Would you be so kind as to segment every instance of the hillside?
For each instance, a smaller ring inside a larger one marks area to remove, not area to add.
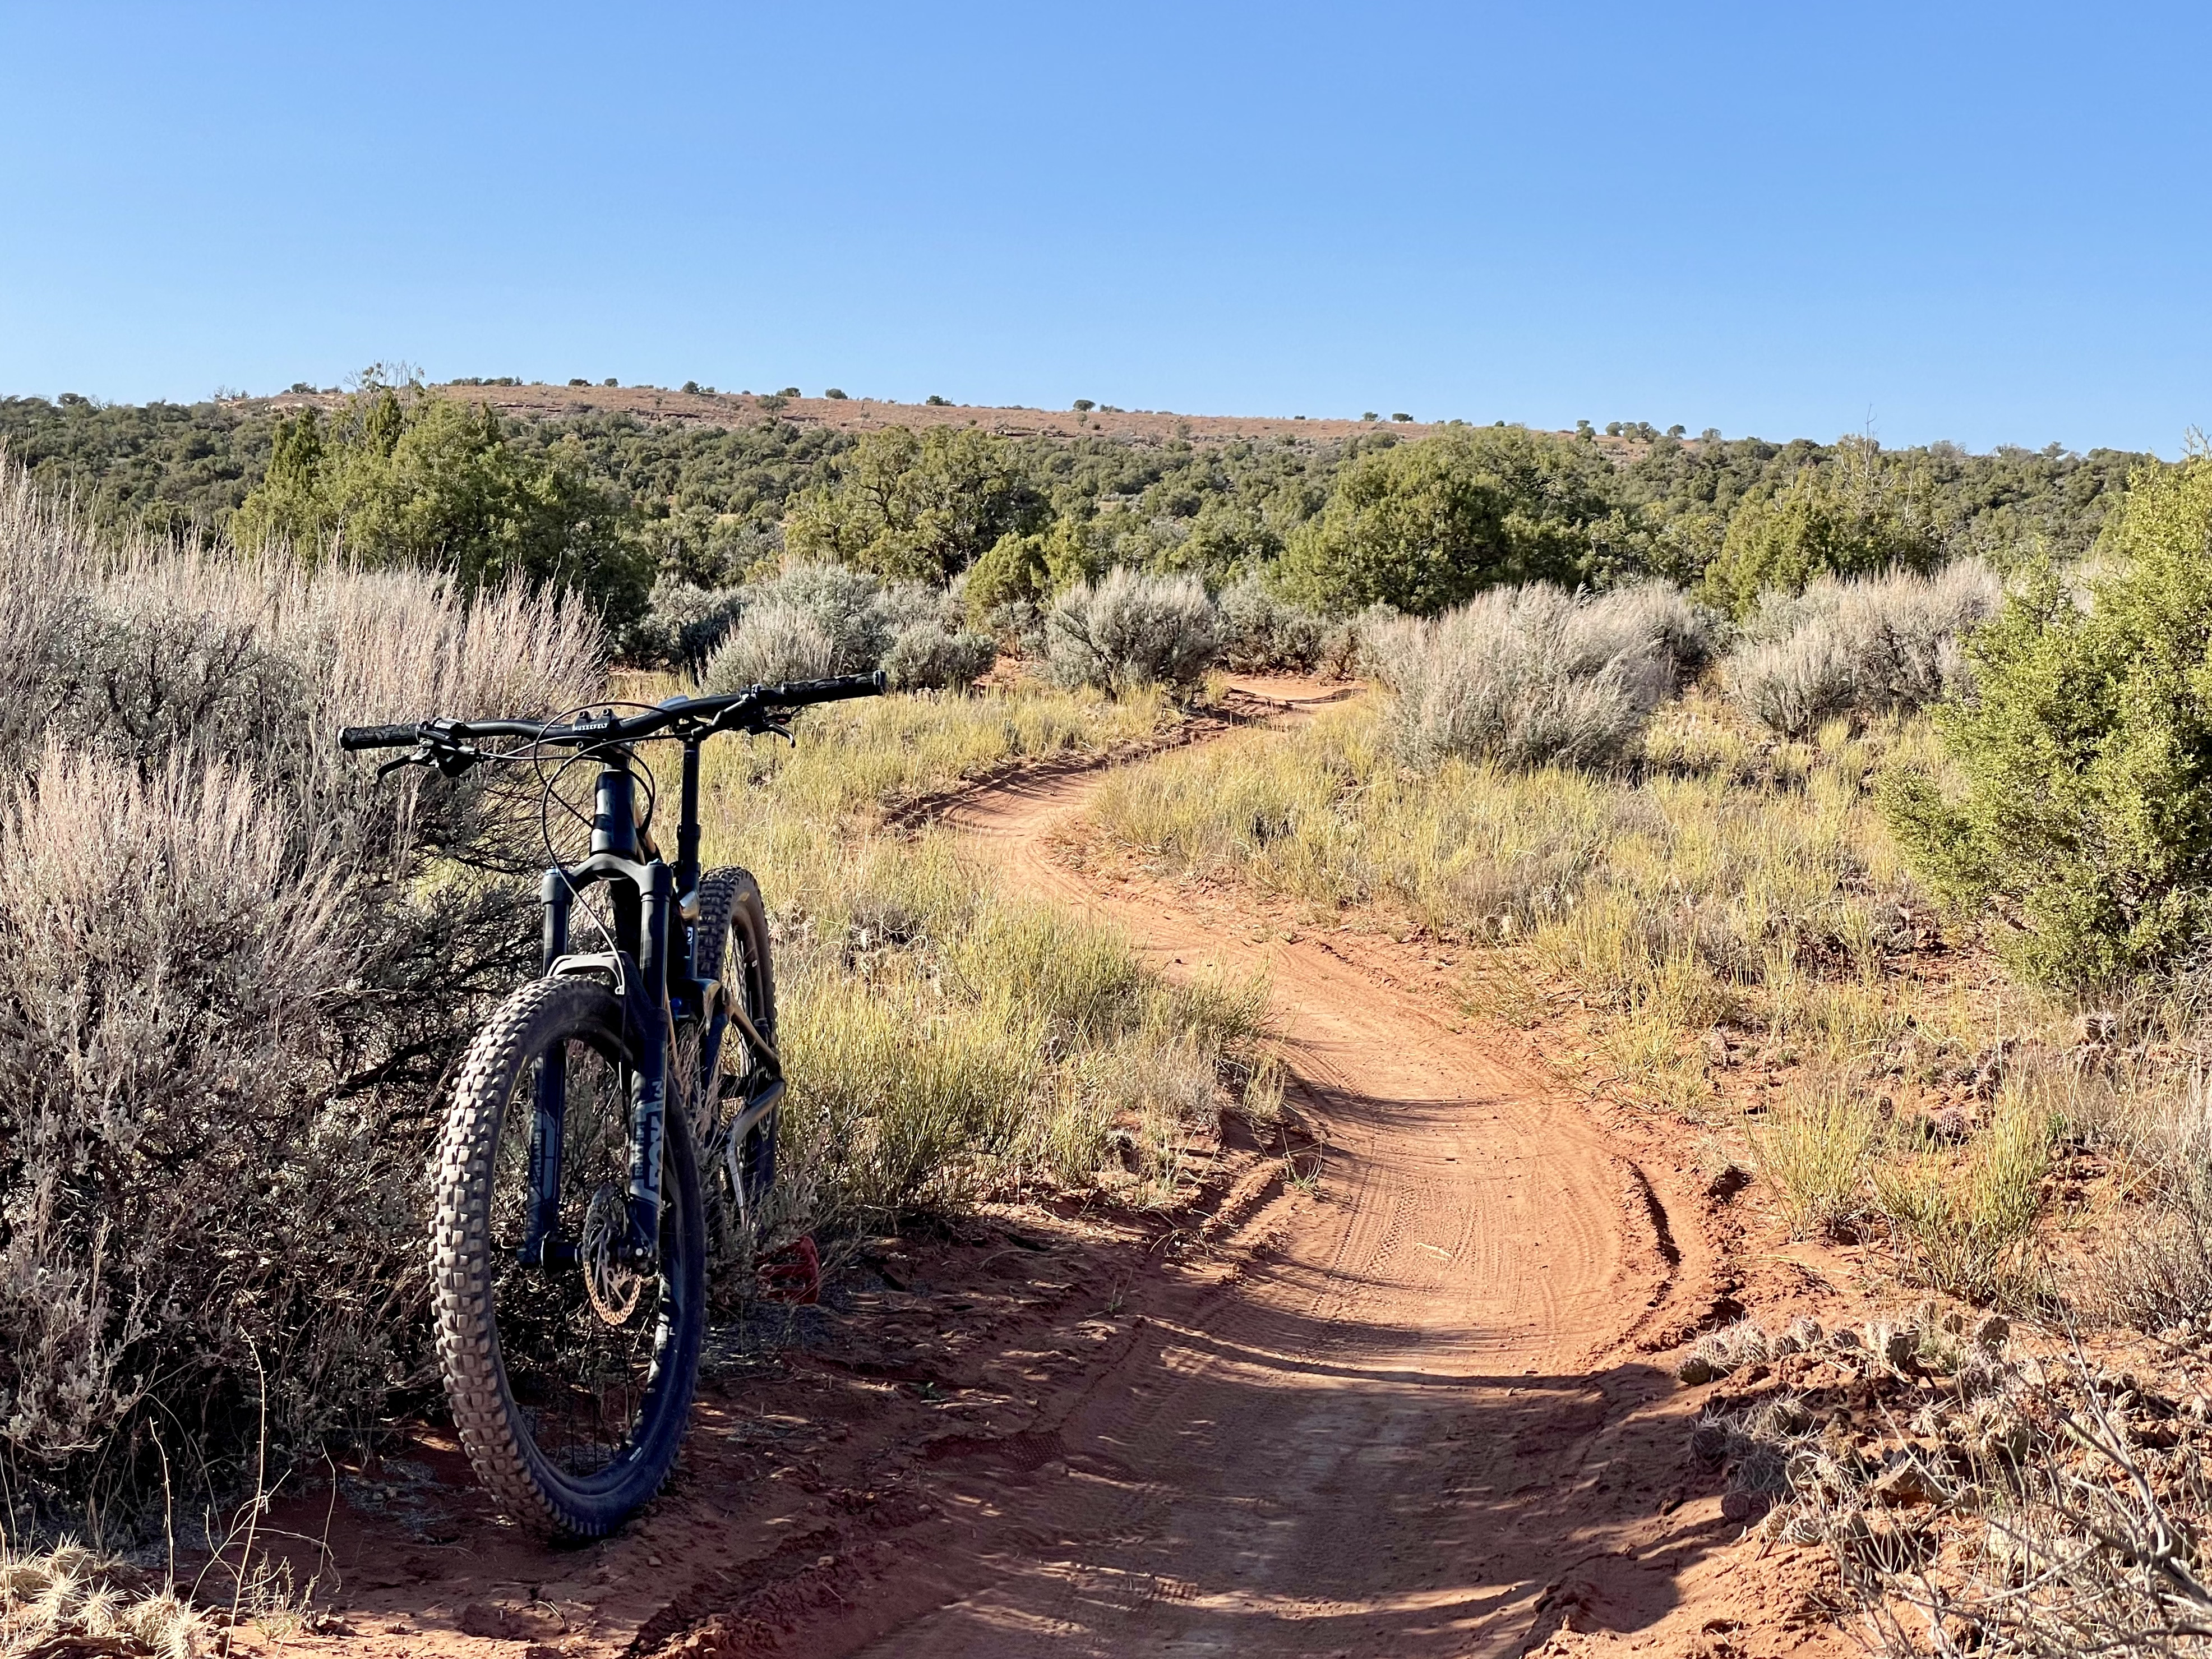
[[[1261,416],[1187,415],[1168,411],[1097,409],[1084,412],[1011,406],[915,404],[870,398],[786,398],[746,392],[687,392],[649,386],[627,386],[486,384],[464,381],[431,386],[434,392],[486,404],[514,418],[538,421],[624,416],[651,423],[738,428],[776,420],[853,435],[897,425],[918,430],[936,427],[971,427],[998,436],[1070,439],[1088,436],[1158,442],[1182,441],[1201,445],[1286,437],[1327,443],[1383,430],[1416,438],[1433,429],[1430,423]],[[332,410],[343,403],[343,395],[331,392],[229,400],[222,406],[247,414],[311,405]],[[1606,441],[1626,451],[1623,440]]]

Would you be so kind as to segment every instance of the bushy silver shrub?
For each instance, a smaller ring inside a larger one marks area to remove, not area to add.
[[[1079,581],[1055,599],[1045,616],[1045,640],[1048,666],[1060,684],[1118,690],[1157,683],[1187,684],[1200,678],[1217,655],[1218,640],[1214,609],[1197,576],[1147,575],[1118,566],[1096,582]]]
[[[1727,659],[1726,679],[1729,696],[1751,717],[1784,737],[1803,738],[1838,716],[1861,719],[1923,707],[1963,690],[1966,670],[1961,643],[1964,635],[1994,613],[2002,592],[1997,577],[1978,560],[1965,560],[1927,576],[1902,571],[1878,577],[1815,580],[1801,593],[1769,599],[1746,625],[1744,642]]]
[[[965,690],[990,669],[997,656],[997,643],[988,635],[967,631],[950,632],[934,623],[921,623],[907,627],[896,635],[881,664],[892,690]]]
[[[160,1488],[162,1460],[185,1491],[225,1483],[265,1429],[278,1453],[333,1427],[373,1422],[392,1387],[421,1373],[422,1279],[419,1204],[438,1083],[486,996],[528,967],[532,836],[505,799],[473,780],[374,780],[374,766],[336,749],[341,723],[563,710],[599,693],[601,638],[581,611],[513,592],[465,605],[437,577],[202,548],[106,544],[16,476],[0,482],[0,763],[13,784],[0,799],[0,1473],[10,1494],[69,1518],[96,1486],[106,1520]],[[481,872],[423,902],[422,878],[441,854]]]
[[[748,591],[741,586],[708,588],[665,577],[653,586],[647,614],[631,627],[623,642],[624,658],[634,662],[696,669],[708,660],[737,624],[744,606]]]
[[[933,664],[939,673],[951,673],[963,659],[948,642],[961,632],[959,608],[947,592],[911,580],[885,584],[871,573],[830,563],[796,564],[774,578],[734,591],[737,624],[707,661],[701,681],[708,691],[725,692],[758,683],[860,672],[886,665],[896,641],[910,632],[915,635],[901,656],[902,664],[919,674]],[[942,647],[928,636],[932,630],[949,641]],[[951,681],[915,679],[913,684],[947,684]]]
[[[1279,597],[1257,578],[1246,576],[1222,590],[1216,601],[1221,659],[1231,668],[1246,672],[1279,670],[1301,671],[1313,668],[1321,657],[1329,626],[1318,616]]]
[[[1581,623],[1592,646],[1608,653],[1648,643],[1679,678],[1693,676],[1718,656],[1727,623],[1717,611],[1694,600],[1668,581],[1651,580],[1594,597],[1582,608]]]
[[[1328,624],[1322,635],[1315,666],[1322,676],[1341,680],[1380,676],[1373,645],[1379,630],[1401,618],[1395,607],[1377,604]]]
[[[1397,693],[1391,719],[1395,743],[1407,761],[1425,765],[1450,756],[1486,756],[1515,765],[1612,763],[1632,751],[1652,712],[1709,646],[1710,629],[1686,602],[1654,586],[1597,596],[1571,595],[1547,583],[1492,590],[1436,619],[1386,621],[1368,630],[1368,669]]]
[[[888,646],[895,623],[915,599],[895,587],[888,596],[881,580],[866,571],[830,563],[795,563],[769,580],[750,585],[744,591],[748,609],[781,605],[809,618],[830,644],[834,672],[859,672],[876,666]]]
[[[817,613],[787,599],[772,599],[748,605],[732,634],[709,660],[701,678],[703,690],[714,695],[735,691],[754,684],[818,678],[853,671]]]

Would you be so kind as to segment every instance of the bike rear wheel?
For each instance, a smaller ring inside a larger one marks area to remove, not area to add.
[[[432,1261],[441,1358],[456,1425],[478,1475],[514,1516],[544,1532],[592,1537],[611,1530],[659,1491],[676,1458],[695,1393],[705,1315],[705,1227],[690,1129],[681,1109],[665,1113],[658,1261],[635,1269],[620,1255],[628,1224],[631,1061],[619,1000],[604,986],[581,979],[544,979],[520,988],[479,1032],[465,1060],[440,1153]],[[542,1116],[541,1156],[557,1131],[562,1169],[555,1213],[537,1266],[525,1260],[538,1212],[531,1172],[533,1136]],[[538,1110],[540,1069],[557,1062],[567,1085],[558,1118]]]
[[[732,1122],[768,1082],[764,1071],[752,1060],[738,1025],[725,1013],[712,1020],[689,1052],[696,1052],[701,1073],[696,1092],[695,1143],[704,1153],[701,1176],[711,1237],[719,1239],[740,1219],[757,1222],[759,1206],[774,1186],[780,1109],[773,1109],[739,1141],[728,1133]],[[724,867],[709,872],[701,881],[693,948],[694,976],[720,982],[724,1008],[741,1010],[770,1045],[775,1043],[776,1021],[773,965],[764,905],[755,878],[741,868]]]

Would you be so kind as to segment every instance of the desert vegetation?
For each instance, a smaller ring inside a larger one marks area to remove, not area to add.
[[[1824,574],[1851,578],[1978,556],[2003,574],[2039,558],[2079,559],[2142,454],[2006,448],[1977,456],[1945,444],[1890,451],[1869,441],[1700,437],[1621,421],[1568,434],[1457,422],[1417,440],[1381,426],[1336,441],[1003,438],[962,427],[849,434],[795,421],[757,399],[747,424],[724,426],[598,413],[555,418],[496,414],[486,399],[506,379],[420,388],[404,368],[377,368],[345,400],[302,386],[278,403],[105,405],[84,398],[0,399],[0,442],[44,484],[108,529],[231,532],[237,539],[348,526],[363,554],[428,558],[461,571],[555,576],[587,591],[621,628],[641,618],[651,588],[726,589],[779,569],[786,552],[939,585],[969,577],[985,610],[1049,599],[1119,565],[1149,574],[1196,574],[1213,593],[1255,574],[1310,611],[1342,615],[1377,603],[1416,614],[1450,608],[1489,586],[1532,580],[1602,587],[1662,576],[1733,617]],[[648,653],[665,628],[625,648]]]
[[[0,499],[9,712],[0,726],[13,784],[0,823],[7,872],[0,893],[4,1236],[0,1236],[0,1454],[15,1536],[70,1527],[127,1543],[152,1510],[179,1527],[233,1502],[240,1482],[366,1435],[423,1398],[423,1187],[443,1079],[487,1002],[532,969],[539,834],[535,788],[406,775],[385,783],[334,743],[344,721],[567,709],[605,695],[608,634],[588,599],[516,582],[478,586],[412,566],[101,533],[15,473]],[[880,1226],[1032,1181],[1105,1189],[1127,1204],[1171,1202],[1187,1142],[1251,1069],[1260,1009],[1248,986],[1168,987],[1113,933],[1001,896],[939,842],[890,834],[886,808],[1011,762],[1145,742],[1182,716],[1155,691],[1109,697],[1035,684],[986,700],[927,693],[806,721],[793,750],[725,744],[711,752],[712,858],[749,863],[772,893],[799,1085],[786,1109],[791,1227]],[[845,591],[800,568],[785,590],[815,594]]]
[[[1826,1539],[1874,1607],[1921,1606],[2039,1650],[1999,1604],[2022,1559],[2069,1563],[2045,1612],[2142,1647],[2174,1583],[2112,1567],[2205,1520],[2202,1491],[2144,1461],[2136,1422],[2163,1393],[2020,1346],[2032,1329],[2195,1355],[2212,1332],[2212,1212],[2203,1075],[2212,459],[1758,441],[1486,427],[1206,446],[801,428],[771,398],[743,428],[520,418],[398,376],[369,376],[351,398],[279,412],[6,400],[1,740],[14,784],[0,812],[1,1333],[0,1462],[19,1527],[96,1524],[121,1540],[159,1498],[234,1493],[255,1466],[374,1432],[422,1399],[420,1206],[441,1082],[485,1000],[530,969],[535,799],[479,780],[375,785],[331,743],[341,721],[567,708],[602,698],[884,668],[902,696],[809,714],[792,745],[710,750],[707,859],[752,867],[770,895],[793,1068],[779,1225],[851,1237],[1032,1188],[1164,1207],[1224,1106],[1271,1111],[1255,987],[1164,980],[1115,933],[1000,891],[938,834],[906,828],[915,802],[1019,761],[1130,751],[1167,737],[1218,671],[1319,673],[1361,690],[1298,724],[1164,751],[1102,781],[1078,857],[1235,889],[1284,927],[1384,930],[1448,957],[1467,1014],[1535,1031],[1577,1087],[1682,1127],[1715,1180],[1785,1237],[1853,1249],[1922,1311],[1873,1332],[1711,1332],[1682,1362],[1705,1383],[1764,1365],[1787,1386],[1716,1402],[1698,1442],[1777,1534]],[[1856,1389],[1928,1417],[1911,1449],[1824,1434],[1822,1411]],[[1930,1577],[1926,1547],[1967,1537],[1998,1568]],[[1942,1519],[1916,1533],[1878,1515],[1911,1483]],[[65,1636],[111,1616],[67,1600]]]
[[[1784,1233],[1881,1249],[1890,1283],[1939,1297],[1901,1335],[1716,1336],[1685,1363],[1693,1382],[1746,1364],[1727,1343],[1764,1345],[1756,1363],[1824,1351],[1896,1380],[1954,1376],[1941,1454],[1823,1434],[1819,1382],[1764,1389],[1704,1434],[1780,1533],[1830,1540],[1892,1646],[1911,1646],[1923,1613],[1972,1625],[2005,1651],[2064,1651],[2069,1640],[2154,1649],[2205,1603],[2183,1546],[2204,1517],[2203,1490],[2135,1419],[2160,1388],[2160,1421],[2202,1417],[2203,1374],[2187,1363],[2212,1327],[2203,1135],[2201,783],[2184,771],[2198,746],[2212,461],[2142,471],[2081,564],[2032,562],[2007,584],[1984,559],[1856,561],[1732,604],[1724,588],[1622,587],[1580,596],[1541,582],[1492,587],[1437,617],[1371,624],[1363,658],[1379,690],[1285,732],[1255,732],[1158,757],[1102,784],[1085,857],[1253,891],[1287,928],[1382,928],[1450,954],[1470,1013],[1547,1030],[1579,1022],[1590,1044],[1561,1060],[1573,1082],[1688,1127],[1718,1179],[1742,1170]],[[1994,1310],[2162,1358],[2175,1381],[2155,1387],[2065,1344],[2021,1358],[1958,1334]],[[1931,1517],[1888,1516],[1916,1471],[1926,1474]],[[1963,1539],[1988,1561],[1965,1576],[1931,1565]]]

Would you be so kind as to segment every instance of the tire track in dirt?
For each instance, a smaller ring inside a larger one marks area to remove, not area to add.
[[[978,1480],[963,1498],[975,1523],[972,1589],[879,1636],[870,1656],[1512,1653],[1528,1644],[1574,1562],[1613,1553],[1666,1475],[1620,1450],[1595,1504],[1577,1477],[1607,1426],[1664,1391],[1658,1372],[1623,1352],[1627,1334],[1664,1291],[1669,1273],[1631,1170],[1609,1141],[1542,1081],[1315,938],[1255,941],[1159,894],[1097,891],[1051,855],[1053,831],[1081,810],[1099,775],[1063,773],[1007,780],[951,801],[941,817],[1013,887],[1112,921],[1173,974],[1267,972],[1286,1062],[1323,1137],[1319,1195],[1283,1186],[1240,1227],[1235,1270],[1209,1284],[1163,1291],[1147,1308],[1151,1332],[1043,1428],[1068,1455],[1018,1483]],[[1633,1623],[1666,1611],[1668,1589],[1639,1583]]]

